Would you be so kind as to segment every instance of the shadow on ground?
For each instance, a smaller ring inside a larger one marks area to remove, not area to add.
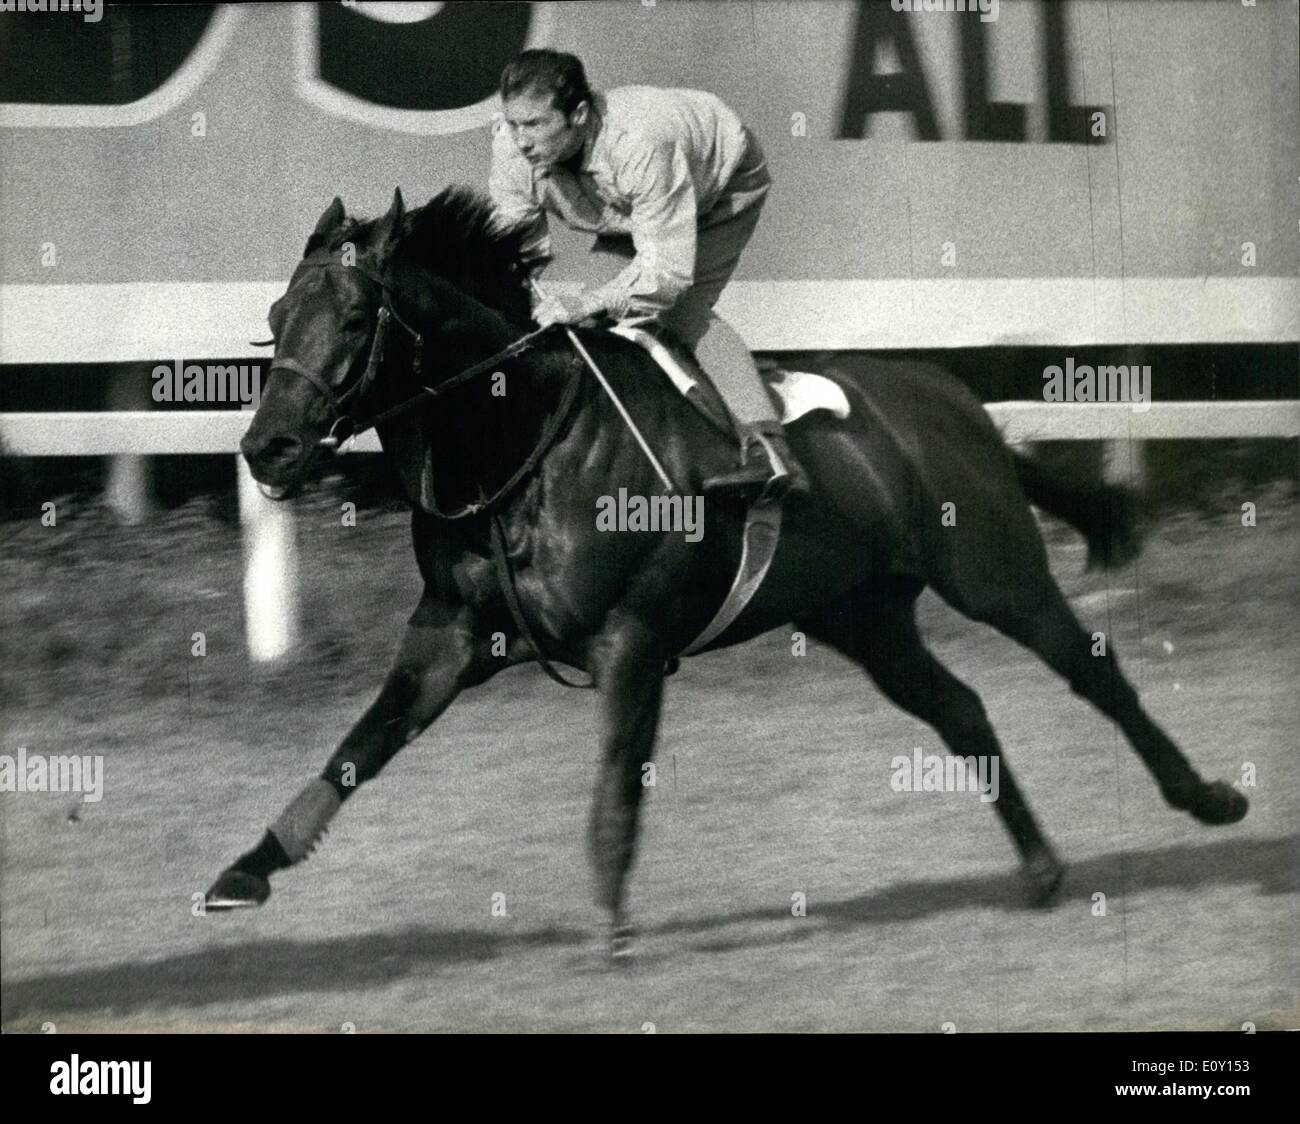
[[[1164,889],[1193,890],[1219,885],[1254,886],[1265,896],[1300,890],[1300,832],[1279,838],[1226,840],[1202,845],[1187,844],[1135,852],[1113,852],[1067,866],[1065,877],[1053,900],[1053,907],[1074,899],[1089,902],[1097,887],[1121,885],[1125,896]],[[896,883],[858,897],[818,903],[808,913],[823,929],[846,930],[865,926],[919,921],[952,912],[995,909],[1012,910],[1040,908],[1031,904],[1029,888],[1014,869],[975,878]],[[773,919],[771,908],[675,922],[660,927],[660,932],[711,933],[725,924]],[[790,939],[784,932],[767,940],[760,935],[752,940],[712,941],[695,946],[699,950],[716,951]]]
[[[152,962],[133,961],[73,973],[42,976],[5,982],[0,1017],[5,1024],[31,1013],[107,1011],[120,1015],[147,1007],[190,1008],[302,992],[336,992],[387,984],[469,962],[478,962],[540,949],[561,949],[588,944],[591,934],[579,929],[549,927],[500,936],[481,930],[408,927],[401,930],[306,941],[264,940],[193,952]],[[1254,885],[1265,895],[1294,892],[1300,879],[1300,833],[1271,839],[1238,839],[1098,856],[1070,868],[1057,900],[1088,899],[1097,885],[1122,884],[1125,894],[1164,889],[1192,890],[1217,885]],[[887,886],[858,897],[817,903],[799,937],[805,940],[819,929],[841,930],[918,920],[964,910],[1029,908],[1014,871],[998,872],[976,879],[912,881]],[[645,930],[651,935],[706,934],[696,951],[716,951],[787,941],[790,927],[755,925],[775,919],[771,908],[763,908],[671,921]],[[723,933],[728,926],[749,924],[753,930],[735,941]]]

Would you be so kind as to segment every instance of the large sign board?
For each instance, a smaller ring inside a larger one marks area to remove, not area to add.
[[[595,3],[372,3],[104,8],[100,11],[0,11],[0,361],[32,361],[70,315],[100,312],[94,353],[123,357],[152,345],[116,318],[141,314],[160,330],[215,340],[260,324],[266,300],[287,277],[318,214],[335,193],[356,213],[381,211],[399,184],[412,204],[453,182],[485,184],[496,75],[506,60],[527,45],[552,45],[579,53],[597,87],[640,82],[709,88],[730,102],[763,140],[776,182],[762,225],[722,306],[763,346],[856,346],[1175,339],[1297,339],[1297,0],[1132,0],[823,0],[614,0]],[[561,238],[557,277],[579,280],[610,272],[587,257],[585,237]]]

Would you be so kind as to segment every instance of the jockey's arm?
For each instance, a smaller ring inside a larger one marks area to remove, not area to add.
[[[630,225],[635,257],[614,279],[584,295],[593,313],[602,310],[615,319],[628,323],[647,322],[667,311],[694,282],[698,220],[695,187],[686,156],[678,144],[667,142],[647,147],[616,171],[617,179],[631,201]]]

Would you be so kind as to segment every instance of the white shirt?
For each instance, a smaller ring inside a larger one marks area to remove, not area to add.
[[[523,246],[527,260],[550,258],[547,213],[555,213],[571,227],[600,234],[630,234],[637,254],[629,266],[610,282],[589,294],[593,304],[617,318],[658,314],[668,309],[694,282],[697,232],[760,203],[768,190],[767,174],[750,174],[761,155],[739,118],[718,97],[704,91],[631,86],[592,95],[593,116],[574,172],[565,166],[535,167],[517,150],[508,127],[500,127],[494,136],[489,191],[503,224],[528,227]]]

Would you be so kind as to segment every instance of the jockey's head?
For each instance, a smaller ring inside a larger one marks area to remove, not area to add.
[[[591,93],[581,60],[571,54],[543,49],[522,51],[503,71],[500,90],[505,119],[517,148],[534,166],[550,166],[570,159],[582,149],[591,115]]]

